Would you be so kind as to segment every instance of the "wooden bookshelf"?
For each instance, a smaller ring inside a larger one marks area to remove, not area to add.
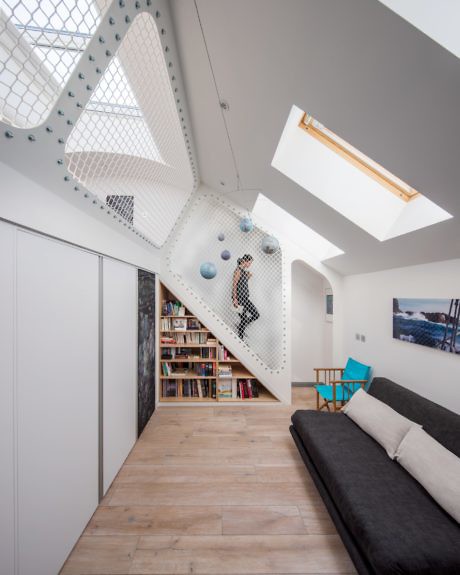
[[[177,402],[186,403],[203,402],[207,403],[226,402],[239,402],[246,403],[263,402],[272,403],[278,401],[246,368],[239,360],[230,354],[211,332],[164,285],[160,283],[160,341],[158,345],[158,351],[160,379],[160,402],[171,403]],[[173,329],[173,320],[184,320],[180,324],[188,329]],[[186,357],[176,352],[183,350],[194,350]],[[219,373],[231,370],[231,377],[219,377]],[[203,374],[200,374],[199,364],[202,364]],[[178,341],[178,337],[188,341],[182,342]],[[163,357],[169,348],[168,357]],[[168,338],[171,342],[163,341]],[[195,341],[198,337],[200,342]]]

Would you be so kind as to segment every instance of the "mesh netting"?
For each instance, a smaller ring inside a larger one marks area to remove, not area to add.
[[[0,0],[0,116],[3,121],[17,127],[26,128],[37,126],[45,120],[73,71],[79,59],[92,37],[110,0],[29,0],[25,1],[11,0]]]
[[[128,196],[134,198],[133,215],[134,227],[160,247],[164,242],[193,189],[194,180],[173,92],[171,86],[160,40],[154,19],[150,14],[142,13],[136,17],[73,130],[66,144],[66,159],[69,172],[105,203],[108,196],[117,215],[123,217]]]
[[[233,335],[237,338],[271,370],[278,370],[284,362],[285,354],[286,322],[285,299],[283,292],[283,261],[281,247],[271,254],[262,251],[262,242],[268,234],[255,224],[250,232],[241,231],[240,224],[244,214],[239,214],[216,197],[202,196],[195,200],[178,230],[168,256],[168,267],[171,274],[183,284],[184,288],[200,299],[202,304],[212,311]],[[201,265],[207,263],[214,264],[217,273],[213,279],[205,279],[200,272]]]

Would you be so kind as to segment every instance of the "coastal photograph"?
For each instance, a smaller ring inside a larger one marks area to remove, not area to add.
[[[427,299],[405,298],[393,298],[393,338],[416,344],[438,349],[446,352],[460,354],[460,299]]]

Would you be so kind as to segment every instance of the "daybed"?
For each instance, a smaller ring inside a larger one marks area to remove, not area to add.
[[[341,537],[359,573],[377,575],[460,575],[460,525],[438,505],[417,481],[394,460],[390,459],[384,449],[343,413],[334,413],[300,410],[293,414],[291,432],[302,457],[323,499]],[[384,378],[374,378],[369,388],[369,394],[384,402],[404,416],[423,426],[423,430],[460,458],[460,416]]]

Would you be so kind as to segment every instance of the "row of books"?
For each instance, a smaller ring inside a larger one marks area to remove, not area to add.
[[[229,351],[222,345],[219,345],[217,350],[218,352],[218,357],[219,361],[226,361],[232,358]]]
[[[194,375],[204,377],[211,377],[216,375],[215,364],[210,362],[196,363],[193,362],[189,363],[183,363],[177,364],[173,367],[172,363],[163,361],[161,363],[162,374],[165,376],[186,376],[191,377]]]
[[[160,322],[160,327],[161,331],[177,331],[198,330],[202,329],[202,326],[198,319],[192,318],[181,318],[162,318]]]
[[[219,365],[218,370],[218,377],[221,378],[232,378],[232,369],[231,365]]]
[[[163,380],[162,385],[162,397],[185,397],[208,398],[216,398],[216,386],[215,381],[204,381],[189,379],[182,380],[184,381]]]
[[[251,399],[259,397],[259,389],[258,382],[253,379],[229,378],[218,378],[218,396],[222,399]]]
[[[186,308],[182,305],[180,301],[174,301],[168,300],[170,301],[162,301],[162,315],[167,316],[165,315],[182,316],[186,315]]]
[[[171,347],[171,348],[164,347],[162,350],[161,360],[188,359],[216,359],[216,352],[215,348],[210,347],[198,348],[191,348],[183,347],[175,348]]]
[[[173,345],[180,345],[184,344],[185,348],[187,344],[191,345],[192,344],[215,345],[215,340],[208,338],[208,333],[174,333],[174,335],[169,336],[163,335],[160,339],[162,345],[168,344]]]

